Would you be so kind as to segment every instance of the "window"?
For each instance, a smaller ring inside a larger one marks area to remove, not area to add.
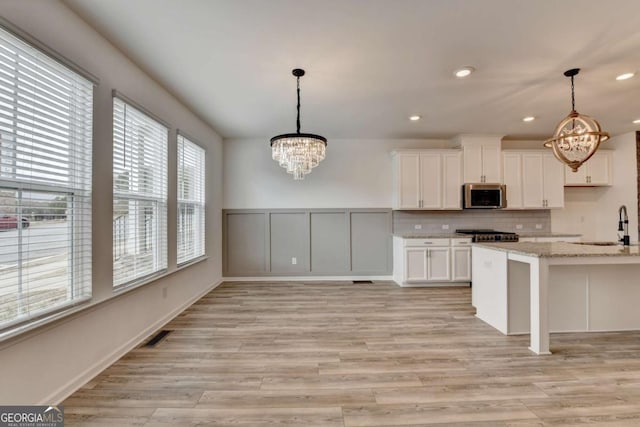
[[[166,231],[167,199],[167,154],[168,128],[123,100],[116,96],[114,102],[113,207],[113,274],[114,286],[130,283],[141,279],[167,268],[167,235]]]
[[[205,150],[183,136],[179,134],[177,141],[177,171],[178,209],[177,240],[178,244],[177,253],[177,263],[182,264],[205,254]]]
[[[91,295],[91,188],[93,83],[69,68],[0,27],[0,329],[26,322],[88,299]]]

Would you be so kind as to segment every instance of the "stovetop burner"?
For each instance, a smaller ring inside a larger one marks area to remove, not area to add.
[[[489,229],[458,229],[454,232],[461,234],[468,234],[472,235],[472,242],[495,242],[499,241],[504,242],[519,242],[519,237],[516,233],[512,232],[503,232],[495,230]]]

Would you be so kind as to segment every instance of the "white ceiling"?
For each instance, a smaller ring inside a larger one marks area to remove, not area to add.
[[[631,121],[640,118],[640,75],[623,82],[614,81],[616,75],[629,71],[640,71],[640,0],[200,0],[64,0],[72,8],[226,138],[268,138],[276,134],[295,131],[295,80],[290,71],[297,66],[308,70],[302,81],[302,131],[318,133],[328,138],[412,138],[447,137],[460,133],[485,133],[506,135],[512,138],[547,137],[570,109],[570,84],[562,72],[573,67],[583,68],[576,80],[576,110],[599,119],[604,129],[615,135],[640,128]],[[456,79],[451,71],[469,64],[478,70],[466,80]],[[423,121],[409,122],[409,114],[422,114]],[[532,123],[522,123],[521,118],[531,114],[538,118]]]

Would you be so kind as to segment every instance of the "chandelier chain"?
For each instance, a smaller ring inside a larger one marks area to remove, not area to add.
[[[575,100],[574,81],[574,76],[571,76],[571,86],[572,104],[572,111],[575,111]]]
[[[297,119],[296,123],[297,127],[297,132],[299,135],[301,126],[300,123],[300,78],[301,77],[297,76]]]

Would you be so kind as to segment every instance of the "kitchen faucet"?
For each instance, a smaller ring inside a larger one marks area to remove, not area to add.
[[[621,205],[619,209],[619,216],[618,231],[624,232],[624,235],[618,240],[625,246],[630,246],[630,239],[628,231],[628,226],[629,222],[628,218],[627,209],[625,205]]]

